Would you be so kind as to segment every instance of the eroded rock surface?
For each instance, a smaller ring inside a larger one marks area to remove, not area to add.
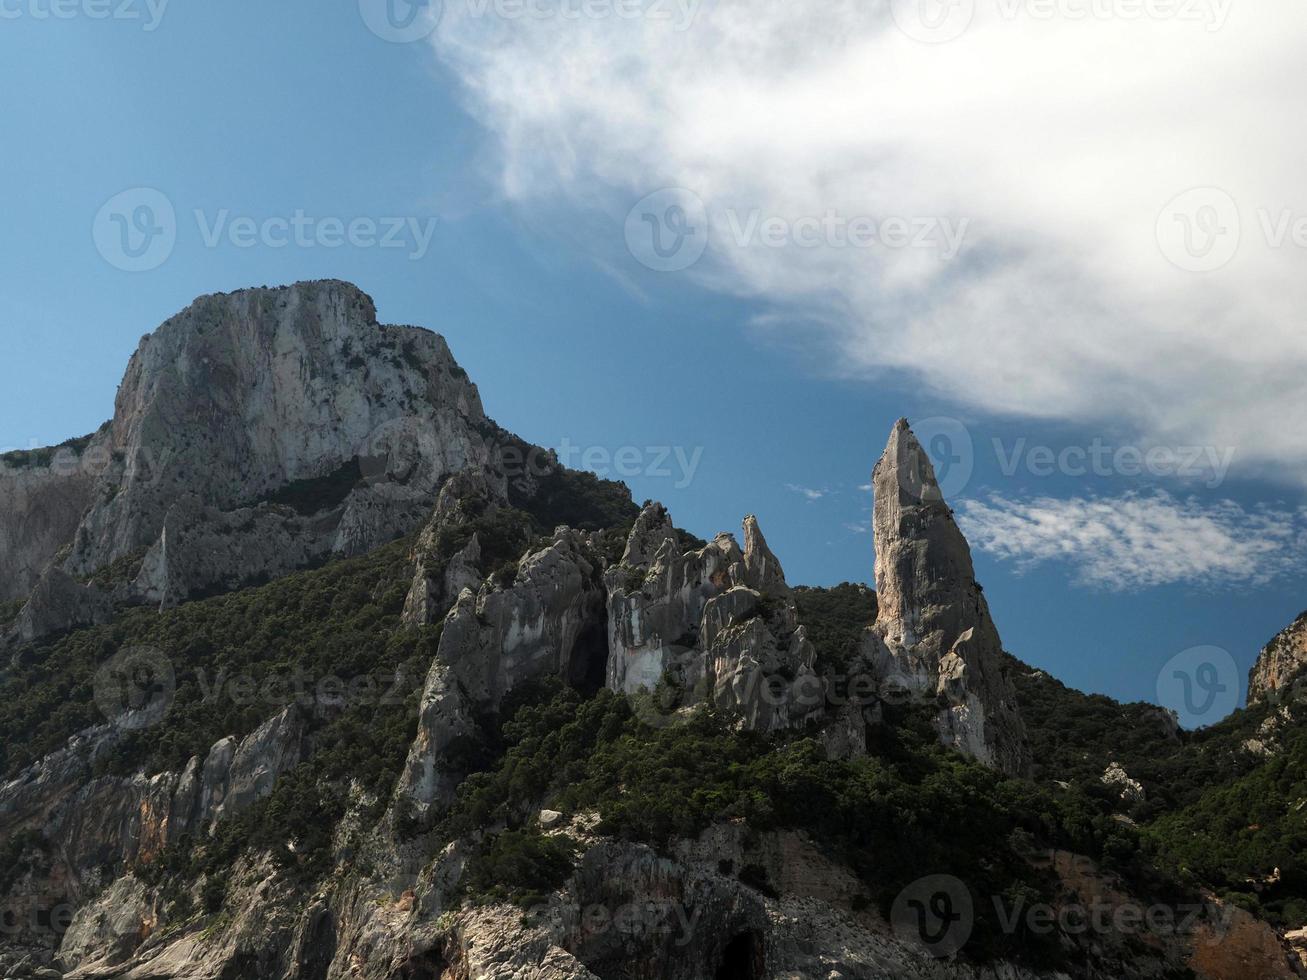
[[[507,586],[492,577],[475,592],[465,587],[445,618],[438,653],[427,678],[421,703],[418,733],[396,792],[397,798],[411,801],[419,811],[448,805],[464,774],[451,753],[461,740],[477,738],[481,718],[498,711],[502,698],[520,683],[538,676],[554,675],[579,687],[598,686],[607,657],[604,623],[604,603],[597,559],[584,533],[560,527],[549,546],[525,556],[516,568],[514,581]]]
[[[904,419],[897,422],[872,475],[878,616],[863,645],[863,656],[884,684],[898,686],[917,696],[942,701],[936,724],[943,742],[1008,773],[1021,774],[1029,769],[1029,753],[1012,683],[1003,671],[1001,642],[973,568],[969,547],[943,498],[930,460]]]
[[[1295,684],[1307,668],[1307,613],[1304,613],[1278,634],[1263,648],[1249,675],[1248,699],[1250,703],[1283,695],[1291,685]]]
[[[732,535],[722,533],[700,550],[682,551],[668,513],[659,503],[646,505],[629,537],[622,562],[604,573],[608,594],[608,688],[630,694],[655,691],[666,682],[675,704],[687,706],[706,701],[738,713],[753,730],[768,731],[795,726],[825,710],[824,690],[814,671],[816,652],[801,625],[782,569],[753,516],[745,518],[743,550]]]
[[[74,460],[0,471],[0,598],[21,598],[36,589],[35,606],[20,624],[19,640],[94,621],[102,595],[74,596],[60,572],[80,581],[107,573],[115,601],[172,603],[254,579],[276,576],[331,555],[358,555],[422,525],[446,475],[490,462],[493,452],[481,434],[486,424],[478,393],[439,335],[417,328],[379,325],[371,299],[350,284],[329,281],[203,297],[141,341],[118,391],[113,419],[76,452]]]

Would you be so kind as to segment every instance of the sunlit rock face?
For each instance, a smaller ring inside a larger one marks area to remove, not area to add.
[[[653,502],[645,507],[629,537],[622,562],[605,573],[608,601],[609,656],[606,682],[611,690],[632,694],[657,690],[665,681],[674,688],[675,705],[686,706],[708,701],[739,714],[747,726],[764,732],[793,726],[825,710],[824,690],[814,671],[816,653],[797,617],[795,606],[780,563],[770,549],[754,516],[743,522],[744,549],[731,534],[720,534],[703,548],[683,551],[665,508]]]
[[[1302,676],[1307,667],[1307,613],[1304,613],[1272,639],[1262,650],[1249,675],[1248,699],[1250,703],[1281,696],[1292,686],[1302,689],[1306,685]]]
[[[101,578],[94,594],[78,598],[62,587],[47,589],[21,625],[20,640],[91,621],[106,600],[168,604],[290,571],[333,555],[357,555],[422,526],[447,475],[490,462],[492,452],[482,435],[486,422],[477,390],[456,363],[442,337],[424,329],[379,325],[371,299],[348,283],[329,281],[203,297],[142,340],[119,387],[113,418],[84,444],[37,455],[21,467],[11,460],[0,474],[0,599],[26,598],[53,567],[80,581]]]
[[[863,643],[863,655],[883,685],[940,702],[936,723],[943,742],[1005,772],[1019,774],[1029,770],[1029,753],[1012,683],[1002,671],[1002,644],[975,576],[969,547],[943,498],[930,460],[904,419],[897,422],[873,473],[875,566],[879,616]]]
[[[438,654],[428,674],[419,711],[419,727],[396,791],[396,798],[420,813],[448,806],[465,775],[456,751],[459,746],[481,735],[481,720],[498,711],[503,698],[522,682],[543,676],[555,676],[583,688],[589,679],[602,677],[607,655],[604,624],[605,611],[597,558],[585,533],[560,527],[547,547],[527,554],[518,564],[511,585],[491,576],[475,590],[464,587],[444,619]]]

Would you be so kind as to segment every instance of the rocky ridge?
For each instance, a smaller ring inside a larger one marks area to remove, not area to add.
[[[1262,650],[1250,672],[1248,686],[1248,701],[1252,703],[1284,696],[1303,679],[1303,674],[1307,669],[1307,611],[1268,642]]]
[[[418,328],[380,326],[371,299],[350,284],[329,281],[203,297],[142,340],[119,387],[113,419],[82,444],[4,458],[0,490],[0,601],[32,596],[11,630],[13,641],[26,641],[105,618],[120,603],[169,604],[288,572],[334,555],[361,554],[422,524],[446,475],[492,462],[479,395],[439,335]]]
[[[381,816],[361,789],[333,837],[331,874],[308,887],[255,852],[234,863],[218,912],[179,917],[164,891],[138,876],[169,843],[205,836],[268,792],[312,750],[294,707],[278,713],[250,735],[222,739],[179,771],[124,777],[96,775],[96,761],[119,737],[113,726],[83,733],[0,788],[0,834],[38,831],[59,859],[20,888],[34,907],[70,899],[77,910],[52,947],[27,954],[85,980],[274,978],[278,980],[665,977],[1036,980],[1068,973],[937,957],[868,905],[856,875],[801,833],[753,830],[729,821],[660,850],[598,834],[594,815],[549,813],[534,820],[543,835],[569,840],[579,854],[574,872],[529,915],[506,905],[464,906],[459,889],[478,836],[502,829],[498,824],[446,843],[402,828],[434,826],[468,777],[467,752],[513,691],[542,676],[631,696],[649,725],[669,725],[704,703],[758,733],[813,732],[832,760],[866,754],[868,733],[885,722],[879,703],[917,700],[932,712],[939,741],[1005,773],[1024,773],[1030,756],[998,637],[963,540],[908,423],[898,422],[874,473],[877,615],[847,671],[877,681],[866,702],[829,703],[829,675],[803,625],[793,593],[755,518],[707,543],[689,543],[659,503],[645,504],[618,550],[604,533],[562,526],[540,536],[521,523],[474,392],[436,336],[376,326],[369,300],[336,283],[200,300],[156,354],[138,352],[113,422],[91,444],[176,450],[153,487],[122,474],[102,484],[66,539],[66,500],[27,538],[0,527],[3,566],[33,589],[18,639],[112,616],[121,601],[167,604],[237,584],[233,570],[277,576],[331,554],[350,555],[416,529],[403,628],[440,630],[405,764]],[[1274,931],[1239,912],[1222,934],[1173,937],[1148,954],[1102,940],[1076,977],[1159,977],[1192,968],[1200,977],[1293,976]],[[1069,902],[1131,903],[1112,878],[1066,854],[1049,862]],[[644,916],[622,928],[586,916],[589,909],[639,909]],[[318,509],[287,506],[293,488],[332,501]],[[209,881],[179,883],[199,908]],[[200,339],[217,327],[237,346]],[[61,485],[75,505],[84,491],[76,481]],[[230,358],[211,369],[202,352]],[[187,451],[192,428],[204,449]],[[38,466],[24,486],[47,480]],[[324,405],[317,380],[329,377]]]

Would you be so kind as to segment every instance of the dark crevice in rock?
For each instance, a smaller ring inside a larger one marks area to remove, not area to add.
[[[587,698],[592,697],[605,687],[607,672],[608,648],[608,620],[606,607],[600,606],[600,617],[587,622],[578,635],[568,659],[567,683]]]
[[[735,936],[724,949],[720,963],[715,974],[716,980],[760,980],[765,974],[762,938],[755,932],[748,931]]]

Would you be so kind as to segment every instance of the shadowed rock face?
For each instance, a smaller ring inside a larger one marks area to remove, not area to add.
[[[203,297],[141,341],[118,391],[113,419],[68,458],[0,472],[0,599],[24,598],[53,564],[77,580],[114,567],[107,590],[115,601],[172,604],[199,592],[232,588],[251,578],[279,575],[331,555],[357,555],[418,527],[429,515],[441,482],[448,474],[487,463],[490,453],[481,434],[486,424],[478,393],[440,336],[422,329],[378,325],[372,300],[350,284],[329,281]],[[21,640],[82,622],[110,596],[72,596],[63,582],[19,623]]]
[[[1001,670],[1001,642],[974,572],[969,547],[941,494],[931,462],[905,420],[899,420],[873,473],[875,566],[879,616],[864,642],[863,654],[884,682],[943,702],[936,722],[942,741],[1008,773],[1022,774],[1029,768],[1029,754],[1012,684]]]
[[[598,650],[586,639],[596,633],[603,636],[604,604],[596,557],[584,533],[560,527],[549,546],[522,557],[513,583],[506,588],[489,579],[476,591],[464,587],[444,619],[438,654],[428,674],[419,711],[418,730],[396,791],[397,799],[410,801],[419,813],[448,806],[465,774],[449,754],[459,741],[479,735],[479,719],[497,711],[504,696],[517,685],[538,676],[552,675],[565,679],[592,674],[597,669],[586,660],[607,655],[601,644]],[[420,592],[428,587],[414,582]]]

